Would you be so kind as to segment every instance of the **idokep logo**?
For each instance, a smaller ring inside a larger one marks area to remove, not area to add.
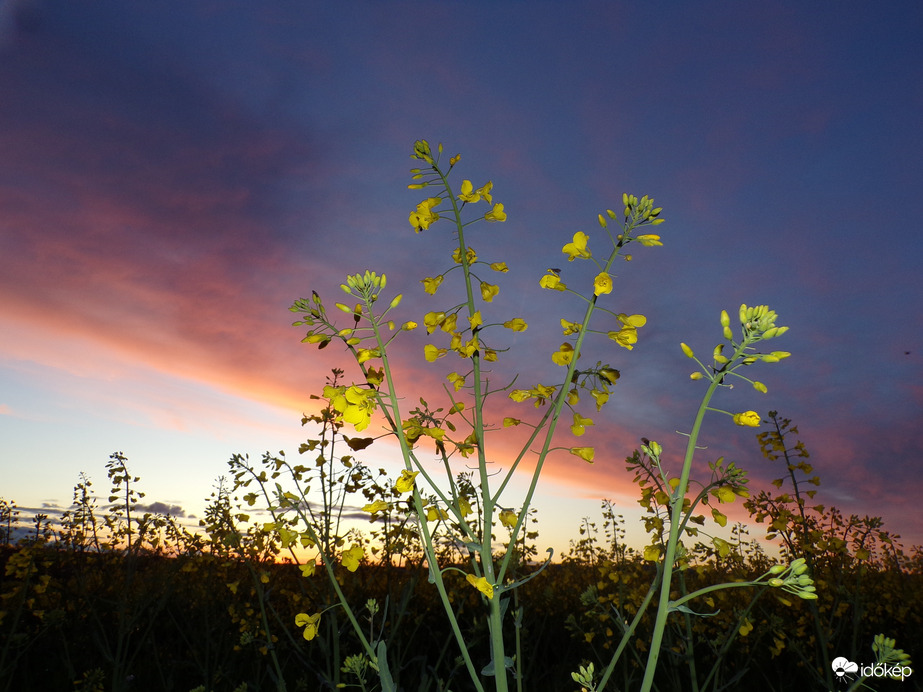
[[[878,662],[873,664],[858,664],[843,657],[837,657],[832,662],[832,669],[838,680],[845,683],[853,681],[860,675],[863,679],[872,678],[888,678],[903,681],[913,673],[912,668],[904,665]]]

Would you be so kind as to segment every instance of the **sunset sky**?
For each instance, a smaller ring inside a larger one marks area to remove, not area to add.
[[[448,223],[414,235],[406,217],[425,194],[407,189],[413,141],[424,138],[462,156],[455,180],[491,181],[510,219],[473,227],[470,241],[481,256],[510,266],[491,309],[499,322],[520,315],[531,325],[527,333],[500,333],[525,384],[554,383],[562,371],[549,359],[562,340],[559,319],[578,314],[579,301],[537,286],[549,266],[576,277],[586,268],[567,262],[560,248],[580,229],[601,242],[596,213],[620,208],[622,192],[653,196],[664,209],[663,248],[636,248],[634,262],[619,265],[609,308],[649,318],[633,352],[601,339],[589,345],[586,359],[608,361],[623,374],[610,403],[580,443],[598,449],[593,466],[563,452],[550,458],[538,497],[540,548],[566,549],[583,516],[598,517],[600,498],[612,498],[639,544],[637,494],[623,462],[644,436],[662,442],[669,462],[678,462],[704,384],[692,382],[680,341],[707,355],[720,338],[719,311],[767,303],[791,330],[771,346],[794,355],[752,373],[770,388],[765,396],[742,386],[721,394],[714,405],[729,410],[776,410],[796,423],[822,481],[817,500],[848,513],[879,515],[907,546],[923,543],[923,230],[923,6],[918,2],[861,3],[597,2],[166,2],[0,0],[0,497],[51,514],[68,507],[79,472],[87,472],[105,506],[108,454],[123,451],[150,504],[197,517],[231,454],[284,450],[293,458],[308,432],[299,425],[333,366],[357,378],[344,351],[306,346],[287,306],[315,290],[333,305],[345,274],[369,269],[389,274],[388,288],[406,294],[396,319],[413,319],[456,302],[447,292],[427,297],[419,281],[449,267],[452,238]],[[762,459],[754,432],[713,414],[697,469],[720,454],[748,469],[755,489],[783,474]],[[457,356],[425,364],[416,334],[395,352],[395,368],[410,407],[422,394],[438,402],[444,375],[459,366]],[[400,468],[394,449],[383,441],[362,454],[371,467]],[[532,406],[497,402],[508,415],[528,416]],[[561,445],[576,445],[564,426]]]

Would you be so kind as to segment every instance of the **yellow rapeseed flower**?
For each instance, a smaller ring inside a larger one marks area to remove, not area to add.
[[[595,452],[594,448],[590,447],[574,447],[569,450],[571,454],[580,457],[589,463],[593,463]]]
[[[446,317],[445,313],[441,311],[436,312],[429,312],[424,315],[424,324],[426,327],[428,334],[431,333],[442,324]]]
[[[486,302],[492,302],[493,298],[499,293],[499,286],[489,284],[485,282],[480,282],[480,288],[482,299]]]
[[[501,203],[496,203],[490,212],[486,213],[484,218],[489,222],[503,222],[507,219],[507,215],[504,211],[504,205]]]
[[[566,342],[561,344],[558,351],[552,354],[551,358],[554,363],[561,366],[569,366],[573,359],[574,353],[573,345]]]
[[[454,387],[455,391],[459,391],[461,387],[463,387],[465,383],[465,378],[457,373],[458,372],[453,372],[446,376],[446,378]]]
[[[472,357],[478,350],[479,344],[477,336],[474,336],[463,345],[455,349],[460,356],[468,358]]]
[[[389,509],[391,504],[383,500],[379,499],[372,503],[366,504],[361,510],[372,514]]]
[[[457,318],[458,312],[447,315],[440,326],[441,329],[446,333],[451,333],[455,331],[457,327]]]
[[[560,322],[563,329],[563,335],[567,336],[576,333],[580,331],[582,327],[582,324],[569,321],[563,318],[561,318]]]
[[[515,527],[518,520],[518,515],[511,510],[505,509],[500,512],[499,519],[502,525],[511,528]]]
[[[634,346],[638,339],[636,328],[628,325],[622,327],[619,331],[612,331],[608,333],[608,337],[619,345],[629,350],[633,350]]]
[[[609,367],[605,367],[599,370],[599,374],[604,380],[610,384],[616,384],[620,376],[620,371],[616,369]]]
[[[438,213],[432,210],[442,202],[440,198],[435,197],[424,200],[418,204],[415,210],[409,215],[409,221],[416,233],[428,229],[430,225],[440,218]]]
[[[585,432],[587,426],[595,425],[592,419],[583,417],[579,413],[575,412],[573,415],[573,423],[571,427],[572,433],[576,436],[582,436]]]
[[[532,390],[517,389],[510,392],[508,396],[514,401],[518,402],[522,402],[527,400],[533,396]]]
[[[428,277],[420,281],[424,284],[424,291],[432,295],[435,294],[442,282],[444,278],[442,275],[432,278]]]
[[[475,203],[483,199],[489,203],[493,202],[491,194],[492,184],[490,181],[480,188],[474,191],[473,185],[469,179],[462,182],[460,193],[458,197],[462,202]]]
[[[355,385],[348,387],[333,387],[328,385],[324,387],[323,395],[330,400],[332,406],[340,415],[344,422],[352,424],[358,432],[368,427],[371,416],[376,407],[376,390],[361,388]]]
[[[462,182],[458,199],[464,202],[475,203],[479,201],[481,195],[473,192],[473,185],[471,181],[466,179]]]
[[[592,257],[591,252],[586,248],[589,237],[584,232],[578,232],[574,234],[572,242],[564,245],[561,251],[568,255],[568,261],[572,261],[576,258],[586,259]]]
[[[555,274],[546,274],[539,282],[540,287],[551,290],[555,290],[562,291],[566,290],[566,285],[561,280],[559,276]]]
[[[611,276],[605,272],[601,272],[594,278],[594,294],[597,296],[611,293],[613,286],[613,282]]]
[[[448,518],[448,513],[444,509],[434,506],[430,506],[427,511],[427,521],[444,520]]]
[[[488,599],[493,599],[494,587],[489,583],[488,583],[485,577],[475,577],[474,575],[468,574],[465,579],[473,586],[486,595]]]
[[[351,548],[342,555],[341,560],[342,563],[349,571],[354,572],[358,569],[359,563],[365,556],[363,548],[358,544],[354,544]]]
[[[420,472],[414,472],[404,469],[401,473],[401,477],[395,482],[395,489],[400,493],[410,492],[414,488],[416,475]]]
[[[469,265],[473,264],[477,257],[476,253],[472,247],[466,248],[465,256]],[[459,247],[456,247],[453,252],[452,257],[456,264],[462,264],[462,259],[460,249]]]
[[[447,353],[447,349],[438,348],[433,345],[426,345],[424,348],[424,353],[425,359],[429,362],[433,362],[437,359],[443,356]]]
[[[296,626],[305,628],[303,634],[304,638],[309,641],[313,640],[317,636],[321,614],[317,613],[313,615],[308,615],[304,613],[298,613],[295,619]]]
[[[599,412],[604,404],[606,404],[611,394],[606,390],[602,390],[594,389],[590,391],[596,403],[597,409]]]
[[[747,412],[738,413],[733,415],[734,423],[740,426],[759,427],[761,423],[761,418],[759,414],[754,411],[745,411]]]

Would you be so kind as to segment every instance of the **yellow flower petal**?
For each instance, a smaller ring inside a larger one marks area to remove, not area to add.
[[[501,524],[509,528],[514,528],[519,517],[511,510],[505,509],[500,512],[499,519]]]
[[[590,447],[574,447],[569,450],[571,454],[580,457],[589,463],[593,463],[595,452],[594,448]]]
[[[474,577],[474,575],[468,574],[465,579],[473,586],[486,595],[488,599],[493,599],[494,587],[489,583],[488,583],[485,577]]]
[[[503,327],[510,329],[516,332],[520,332],[524,331],[528,328],[528,324],[521,318],[514,318],[514,319],[507,321],[503,323]]]
[[[572,242],[564,245],[561,251],[568,255],[568,261],[572,261],[576,258],[586,259],[592,256],[590,251],[586,248],[589,237],[584,232],[578,232],[574,234]]]
[[[415,482],[415,478],[420,472],[414,472],[404,469],[401,473],[401,477],[395,482],[395,489],[400,493],[405,493],[410,491],[414,488]]]
[[[501,203],[496,203],[491,211],[485,214],[485,219],[489,222],[503,222],[507,219],[507,215],[504,210],[504,205]]]

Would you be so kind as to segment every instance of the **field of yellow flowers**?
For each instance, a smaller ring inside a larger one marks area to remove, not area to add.
[[[117,501],[102,514],[86,477],[75,488],[75,503],[58,526],[38,520],[27,536],[11,543],[17,510],[12,503],[2,503],[4,545],[0,551],[0,690],[19,692],[57,690],[270,690],[377,689],[376,678],[341,613],[331,583],[285,558],[279,533],[251,524],[245,528],[228,492],[216,491],[201,533],[189,533],[164,516],[130,514],[140,493],[122,455],[110,459],[109,475]],[[839,655],[853,661],[872,658],[869,642],[881,631],[908,646],[923,641],[923,553],[906,554],[878,519],[843,517],[833,508],[805,508],[795,500],[798,479],[811,470],[803,459],[789,458],[784,467],[790,487],[755,494],[748,503],[753,519],[767,523],[782,547],[809,556],[819,599],[802,600],[766,586],[755,598],[745,590],[723,590],[699,604],[709,617],[679,617],[668,627],[656,689],[737,689],[760,690],[827,689],[828,662]],[[518,590],[510,605],[517,632],[514,650],[522,665],[523,690],[578,690],[570,675],[575,661],[603,663],[644,596],[655,567],[622,541],[623,525],[612,504],[603,501],[600,521],[585,521],[563,562],[552,564]],[[470,688],[418,546],[395,529],[387,543],[377,536],[378,552],[351,570],[337,572],[338,587],[359,608],[369,638],[386,638],[396,690],[462,690]],[[726,555],[701,543],[689,554],[673,597],[711,583],[751,579],[773,563],[740,526]],[[452,601],[473,653],[487,655],[489,637],[479,592],[449,574]],[[612,678],[612,689],[637,690],[652,622],[643,620]],[[309,640],[295,618],[303,612],[323,611]],[[874,680],[871,689],[920,689],[913,677],[902,681]],[[764,454],[772,458],[774,435],[761,434]],[[535,571],[526,546],[518,572]],[[777,418],[783,438],[789,422]]]

